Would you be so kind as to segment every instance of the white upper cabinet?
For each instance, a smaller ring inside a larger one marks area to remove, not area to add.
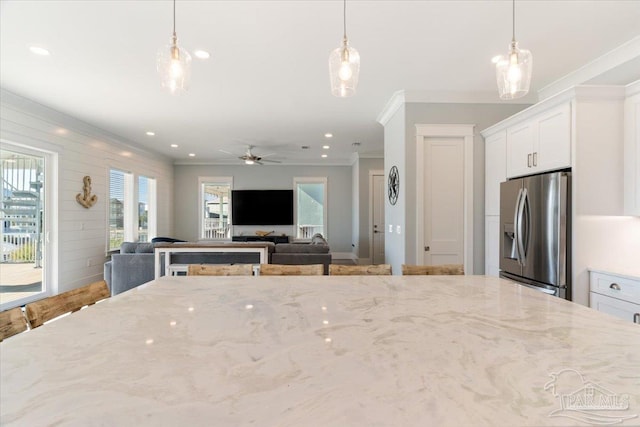
[[[627,92],[631,94],[627,96],[624,107],[625,115],[624,125],[625,129],[625,144],[624,148],[625,172],[624,184],[625,192],[625,215],[640,216],[640,81],[627,87]]]
[[[546,171],[571,167],[571,104],[567,102],[561,105],[541,113],[519,124],[507,128],[507,178],[533,174]]]

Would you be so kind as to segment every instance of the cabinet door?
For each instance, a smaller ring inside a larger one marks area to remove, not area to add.
[[[499,215],[485,216],[485,274],[488,275],[498,277],[499,273],[499,256],[500,222]]]
[[[532,164],[529,156],[532,152],[534,137],[534,127],[532,122],[526,122],[507,129],[507,146],[506,150],[507,154],[507,177],[523,176],[532,173]]]
[[[638,318],[640,317],[640,305],[595,293],[591,291],[590,296],[590,307],[602,312],[615,316],[619,318],[633,322],[639,322]]]
[[[488,137],[485,141],[485,215],[499,215],[500,205],[500,183],[506,180],[506,129]]]
[[[570,167],[571,165],[571,108],[569,102],[545,113],[538,117],[535,123],[536,127],[534,134],[533,156],[532,160],[534,172],[540,172]]]

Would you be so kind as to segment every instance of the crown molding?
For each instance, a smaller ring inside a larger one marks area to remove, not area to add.
[[[377,122],[385,126],[393,116],[405,103],[405,90],[395,91],[381,112],[377,117]]]
[[[631,96],[640,93],[640,80],[638,80],[626,86],[626,97]]]
[[[49,107],[31,99],[27,98],[0,87],[0,97],[3,108],[7,108],[38,119],[57,127],[61,127],[77,134],[94,139],[97,139],[123,149],[145,156],[153,155],[155,159],[170,162],[170,158],[154,151],[143,148],[134,142],[115,134]]]
[[[626,63],[640,58],[640,37],[639,35],[615,49],[610,51],[541,89],[537,92],[540,100],[544,100],[573,86],[580,85],[607,72],[623,66]],[[635,74],[639,73],[636,69]]]

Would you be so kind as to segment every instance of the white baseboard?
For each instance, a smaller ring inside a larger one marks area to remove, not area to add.
[[[332,258],[333,259],[346,259],[351,260],[357,263],[358,259],[353,252],[331,252]]]

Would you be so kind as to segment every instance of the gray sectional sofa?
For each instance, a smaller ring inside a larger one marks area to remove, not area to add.
[[[317,234],[312,239],[310,243],[284,243],[275,245],[275,251],[271,257],[271,263],[276,264],[294,265],[305,264],[324,264],[324,275],[328,274],[329,265],[332,259],[329,246],[327,242],[322,236]]]
[[[119,253],[112,254],[111,260],[104,264],[104,278],[108,285],[112,296],[129,290],[154,279],[155,256],[153,243],[146,243],[124,242],[121,246]],[[324,264],[325,274],[328,274],[328,267],[331,262],[331,256],[328,243],[320,236],[313,236],[311,243],[293,243],[271,244],[269,250],[270,262],[276,264]],[[177,264],[235,264],[239,263],[260,264],[259,253],[229,252],[209,252],[203,253],[183,252],[171,254],[171,262]],[[163,262],[161,274],[165,275]]]

